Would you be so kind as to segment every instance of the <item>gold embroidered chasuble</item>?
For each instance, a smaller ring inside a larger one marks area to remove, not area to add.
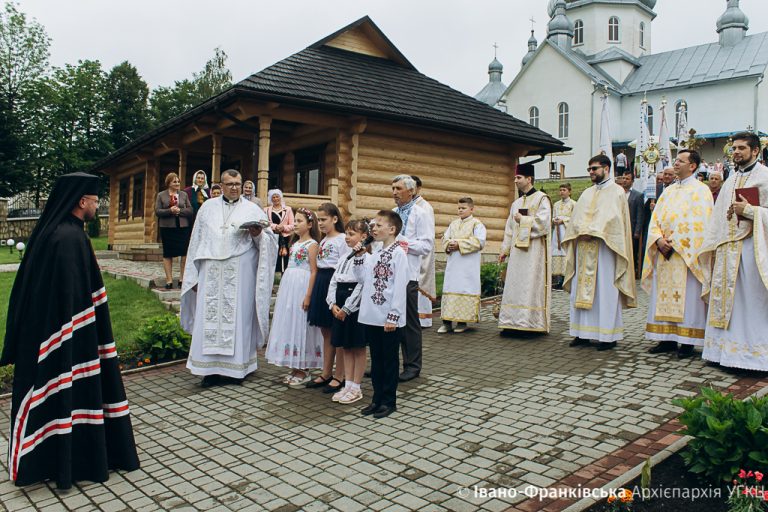
[[[722,329],[728,329],[733,306],[736,281],[740,265],[743,242],[746,238],[753,237],[755,262],[763,285],[768,290],[768,167],[758,163],[750,173],[734,172],[723,185],[713,210],[712,217],[706,232],[702,248],[698,255],[699,264],[705,266],[709,257],[713,260],[711,275],[706,272],[701,295],[709,302],[708,325]],[[744,219],[739,220],[735,214],[729,221],[727,211],[736,197],[735,189],[757,187],[759,191],[760,207],[748,206],[744,212]]]
[[[500,308],[499,321],[499,328],[538,332],[549,332],[550,326],[551,282],[551,258],[549,237],[551,228],[551,218],[552,210],[550,198],[540,190],[518,198],[512,205],[505,229],[505,233],[501,248],[501,254],[508,256],[508,270]],[[523,215],[519,223],[513,219],[520,209],[528,209],[528,215]]]
[[[649,224],[648,238],[642,273],[642,286],[650,294],[655,273],[657,281],[654,317],[656,321],[671,322],[682,322],[685,315],[687,273],[689,269],[698,281],[703,284],[710,269],[709,256],[698,259],[697,255],[703,246],[706,231],[714,206],[710,188],[693,177],[689,177],[681,183],[670,185],[659,198],[653,211]],[[674,252],[669,259],[660,256],[656,242],[661,238],[670,238]]]
[[[597,185],[587,188],[581,195],[575,207],[562,244],[566,250],[566,263],[564,289],[570,292],[572,280],[578,269],[579,275],[575,307],[581,309],[592,309],[597,283],[599,242],[603,242],[616,257],[616,264],[613,279],[614,286],[619,290],[623,308],[636,307],[635,277],[632,252],[632,233],[625,191],[622,187],[612,182],[604,185]],[[576,270],[576,254],[578,250],[580,267]]]

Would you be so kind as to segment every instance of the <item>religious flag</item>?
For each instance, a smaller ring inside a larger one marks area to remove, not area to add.
[[[662,100],[661,106],[659,107],[660,117],[660,123],[658,145],[660,156],[656,164],[655,175],[650,176],[646,184],[645,193],[645,199],[656,199],[656,176],[660,176],[664,169],[670,165],[672,160],[671,155],[668,124],[666,114],[666,108],[667,104],[666,100]]]
[[[676,135],[678,139],[677,144],[679,149],[685,147],[685,143],[689,136],[688,130],[687,110],[687,106],[685,101],[681,101],[679,109],[678,124],[676,128]]]
[[[639,169],[639,175],[632,187],[639,192],[645,194],[649,176],[649,167],[642,156],[649,147],[651,143],[650,138],[650,132],[648,127],[647,108],[647,99],[642,99],[640,107],[640,134],[636,149],[636,173]]]
[[[604,154],[613,162],[612,142],[610,124],[609,107],[608,94],[606,93],[601,96],[602,107],[599,148],[602,154]]]

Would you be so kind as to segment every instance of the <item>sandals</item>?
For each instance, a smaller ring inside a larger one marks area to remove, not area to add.
[[[308,371],[302,376],[294,375],[288,383],[288,387],[297,388],[303,387],[309,382],[311,382],[311,376]]]
[[[306,387],[312,389],[316,388],[320,388],[328,385],[333,379],[333,377],[325,378],[323,378],[320,374],[319,378],[321,379],[318,383],[317,381],[313,379],[306,383]]]
[[[322,392],[325,394],[335,393],[343,389],[345,385],[345,381],[339,379],[334,377],[328,380],[327,385],[323,388]],[[340,383],[337,385],[330,385],[334,381]]]

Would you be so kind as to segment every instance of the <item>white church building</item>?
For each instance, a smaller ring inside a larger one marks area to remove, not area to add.
[[[501,80],[502,66],[495,58],[489,68],[490,83],[475,97],[560,138],[571,150],[565,153],[548,155],[546,160],[536,164],[536,178],[549,178],[553,170],[567,177],[585,176],[588,159],[598,153],[601,118],[601,97],[606,89],[609,96],[610,120],[614,154],[625,148],[631,160],[635,151],[627,145],[639,137],[641,99],[648,98],[650,131],[657,136],[660,122],[658,109],[663,100],[667,101],[667,119],[670,136],[676,136],[676,113],[683,101],[687,106],[688,127],[695,129],[702,142],[700,150],[704,159],[711,163],[723,158],[723,148],[732,134],[745,129],[768,132],[768,82],[764,81],[768,58],[768,32],[748,35],[748,16],[740,9],[739,0],[727,0],[724,12],[713,24],[713,43],[652,54],[654,8],[658,0],[550,0],[548,7],[549,20],[546,39],[539,45],[532,30],[521,70],[506,88]],[[687,25],[689,30],[701,30],[701,23]]]

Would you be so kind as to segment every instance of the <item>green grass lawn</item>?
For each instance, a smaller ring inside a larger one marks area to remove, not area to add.
[[[133,349],[136,336],[148,318],[154,316],[168,313],[159,300],[153,293],[128,280],[116,280],[107,276],[103,276],[109,299],[109,306],[114,336],[119,353],[124,354],[130,353]],[[16,274],[15,272],[0,273],[0,348],[1,350],[5,332],[7,312],[11,288]]]
[[[592,185],[590,178],[586,177],[584,178],[579,178],[559,180],[539,180],[535,183],[536,188],[543,191],[549,195],[553,203],[560,200],[558,193],[559,187],[561,183],[570,183],[572,187],[571,199],[577,200],[582,192],[587,188]]]
[[[0,264],[19,263],[20,261],[19,254],[14,247],[12,253],[3,241],[3,244],[0,248]],[[104,237],[93,238],[90,240],[95,251],[103,250],[107,250],[108,239],[105,235]]]

